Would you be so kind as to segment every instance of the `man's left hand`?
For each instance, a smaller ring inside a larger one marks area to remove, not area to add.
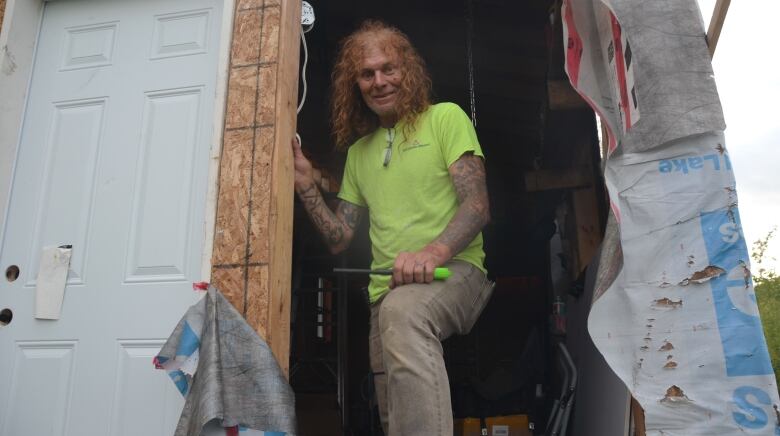
[[[443,245],[434,243],[427,246],[421,250],[416,252],[400,252],[397,256],[393,268],[393,274],[389,286],[391,289],[405,284],[416,283],[429,283],[433,281],[434,273],[435,268],[444,264],[451,257],[448,252],[449,250]]]

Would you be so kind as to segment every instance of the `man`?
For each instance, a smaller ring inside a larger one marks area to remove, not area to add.
[[[422,60],[403,33],[382,23],[369,20],[343,41],[333,72],[332,120],[337,145],[342,147],[354,138],[360,138],[349,147],[337,211],[330,211],[313,181],[311,165],[294,142],[295,188],[308,213],[334,254],[347,247],[362,216],[368,211],[374,268],[392,268],[392,276],[371,275],[369,289],[371,312],[369,347],[382,426],[390,436],[429,435],[452,435],[452,410],[441,342],[453,333],[464,334],[470,330],[492,292],[492,284],[485,279],[481,230],[490,218],[482,152],[469,118],[453,103],[430,104],[431,83]],[[453,273],[446,281],[433,281],[434,268],[446,265]]]

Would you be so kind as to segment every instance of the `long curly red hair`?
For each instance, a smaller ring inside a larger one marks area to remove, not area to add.
[[[342,150],[348,147],[352,141],[373,131],[379,127],[379,118],[364,102],[357,84],[357,77],[361,67],[365,49],[370,45],[377,44],[387,54],[393,53],[398,57],[402,74],[396,106],[399,118],[406,121],[403,133],[407,139],[418,118],[431,105],[431,80],[424,62],[405,34],[396,28],[376,20],[365,20],[357,30],[342,40],[341,45],[332,73],[332,87],[331,112],[333,132],[337,148]]]

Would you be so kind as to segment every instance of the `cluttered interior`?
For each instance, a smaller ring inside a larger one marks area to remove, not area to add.
[[[570,86],[565,72],[559,0],[368,1],[356,0],[309,0],[316,19],[304,27],[299,92],[305,99],[296,123],[303,150],[315,168],[315,178],[327,202],[335,203],[347,153],[336,151],[329,120],[331,70],[341,40],[366,19],[379,19],[406,33],[425,61],[433,82],[433,102],[456,102],[473,121],[485,158],[491,220],[483,231],[488,277],[496,283],[492,297],[470,334],[448,338],[444,347],[457,435],[483,434],[479,430],[500,423],[512,432],[488,434],[550,434],[553,426],[566,433],[560,410],[576,371],[559,345],[566,343],[573,326],[567,318],[567,303],[576,300],[582,292],[585,271],[602,238],[607,210],[600,167],[600,136],[595,115]],[[368,306],[365,295],[368,275],[336,273],[333,268],[368,268],[372,259],[366,218],[347,251],[332,256],[296,199],[293,246],[290,381],[295,393],[301,435],[381,435],[368,359]]]

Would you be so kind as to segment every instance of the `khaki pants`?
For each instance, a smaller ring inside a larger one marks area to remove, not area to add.
[[[453,420],[448,379],[444,362],[441,341],[453,334],[465,334],[469,332],[489,299],[493,286],[479,269],[466,262],[454,261],[447,264],[453,274],[446,281],[435,281],[430,284],[411,284],[392,289],[371,307],[369,344],[370,360],[383,430],[389,436],[437,435],[448,436],[453,435]]]

